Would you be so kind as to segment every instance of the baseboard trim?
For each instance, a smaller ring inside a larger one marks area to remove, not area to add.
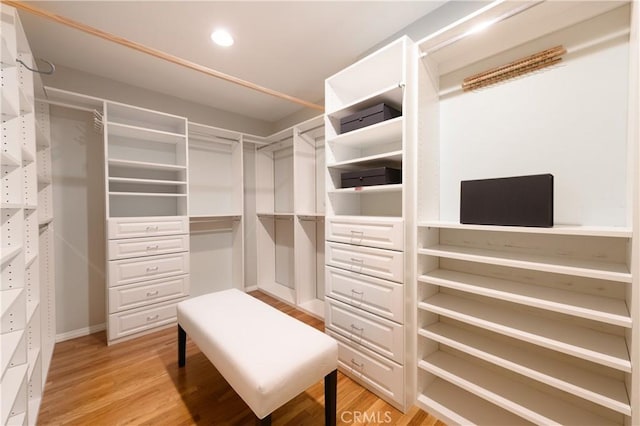
[[[106,322],[101,324],[95,325],[58,334],[56,334],[55,342],[57,343],[83,336],[106,330]]]
[[[259,290],[259,287],[256,285],[254,286],[245,287],[244,290],[246,292],[256,291]]]

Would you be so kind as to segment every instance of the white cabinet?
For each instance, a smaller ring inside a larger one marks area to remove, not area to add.
[[[405,308],[411,299],[411,288],[404,285],[412,275],[413,232],[409,232],[414,220],[413,195],[415,138],[413,128],[415,108],[412,102],[415,85],[411,64],[417,47],[406,36],[393,42],[327,79],[325,83],[326,114],[325,123],[327,142],[325,148],[326,231],[325,258],[326,327],[330,335],[339,335],[340,369],[401,410],[406,410],[412,402],[411,377],[407,366],[410,362],[405,346],[410,342],[411,330],[407,325]],[[342,188],[342,173],[361,171],[379,167],[401,168],[402,183]],[[341,132],[341,119],[364,109],[383,102],[401,112],[401,116],[345,133]]]
[[[105,171],[107,234],[107,305],[109,309],[107,332],[109,344],[168,325],[175,322],[175,303],[189,294],[189,253],[187,120],[184,118],[112,102],[104,102]]]
[[[417,323],[416,395],[417,405],[448,423],[479,424],[636,424],[640,423],[638,324],[640,320],[637,257],[638,155],[638,5],[607,2],[541,2],[522,6],[497,1],[481,11],[419,42],[422,58],[418,62],[419,81],[418,166],[416,247]],[[459,224],[460,180],[526,175],[549,172],[554,175],[554,225],[551,229]],[[559,44],[568,49],[559,65],[474,92],[463,92],[460,85],[464,78]],[[493,21],[485,32],[458,37],[476,24]],[[607,82],[601,86],[590,84],[596,81]]]

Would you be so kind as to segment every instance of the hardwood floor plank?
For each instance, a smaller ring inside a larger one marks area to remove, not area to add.
[[[185,368],[177,368],[177,328],[170,328],[107,347],[104,332],[78,338],[56,344],[38,419],[39,425],[172,425],[254,425],[254,414],[191,340],[187,338],[187,363]],[[338,373],[338,425],[367,425],[380,424],[370,420],[377,418],[390,425],[432,426],[445,426],[432,416],[414,407],[405,415],[344,375]],[[273,413],[273,424],[279,426],[324,425],[324,386],[321,380]],[[251,295],[324,332],[323,322],[261,292],[250,292]]]

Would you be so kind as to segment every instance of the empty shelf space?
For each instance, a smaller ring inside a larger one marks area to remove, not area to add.
[[[228,221],[231,220],[238,221],[242,219],[242,215],[239,213],[233,214],[232,212],[228,214],[202,215],[190,215],[188,220],[192,223],[209,222]]]
[[[24,336],[24,330],[19,330],[11,332],[2,334],[1,349],[2,357],[0,358],[1,364],[1,374],[4,374],[5,370],[8,368],[11,361]]]
[[[528,284],[447,270],[435,270],[418,277],[418,281],[493,298],[593,320],[628,328],[632,326],[630,313],[624,300],[602,297],[549,287]]]
[[[167,185],[184,186],[188,183],[185,181],[161,180],[151,179],[129,178],[115,177],[109,177],[109,183],[126,183],[148,185]]]
[[[446,323],[436,323],[419,330],[419,334],[424,337],[466,353],[486,361],[567,392],[623,414],[631,416],[631,409],[624,382],[613,379],[575,366],[569,362],[551,358],[544,357],[537,353],[496,339],[492,339]]]
[[[364,167],[383,166],[391,164],[398,164],[402,162],[402,150],[398,150],[394,151],[379,154],[357,158],[345,161],[338,162],[326,165],[328,168],[352,170],[358,167]]]
[[[124,138],[137,139],[154,142],[174,144],[185,142],[186,135],[141,127],[124,124],[109,122],[107,126],[109,137],[115,136]]]
[[[368,93],[363,97],[354,98],[350,96],[351,101],[340,102],[340,107],[327,111],[327,115],[333,119],[339,119],[363,110],[370,107],[381,103],[385,103],[399,110],[400,110],[403,103],[404,83],[400,82],[395,82],[391,85],[382,88]]]
[[[137,169],[160,170],[171,170],[173,171],[186,170],[186,166],[177,165],[173,164],[155,163],[136,161],[117,159],[108,159],[108,166],[115,166],[131,168]]]
[[[109,196],[126,196],[149,197],[186,197],[188,194],[174,193],[156,193],[134,192],[109,192]]]
[[[21,252],[22,248],[21,244],[20,246],[5,247],[1,247],[0,252],[0,263],[3,264],[7,262],[12,259]]]
[[[631,372],[631,364],[626,344],[624,337],[614,335],[559,321],[521,312],[516,309],[499,308],[491,304],[487,304],[447,294],[440,293],[418,304],[419,308],[431,312],[517,339],[623,371],[627,373]]]
[[[418,249],[419,254],[497,265],[517,268],[572,275],[629,283],[631,282],[631,275],[627,266],[623,264],[591,260],[538,255],[506,252],[457,246],[438,245],[433,247]]]
[[[436,378],[417,398],[417,405],[424,410],[451,424],[485,426],[483,425],[506,426],[530,425],[533,424],[520,417],[439,378]]]
[[[327,192],[332,193],[344,193],[342,194],[350,193],[354,193],[358,194],[363,193],[374,193],[397,192],[401,192],[403,188],[403,184],[390,184],[386,185],[379,185],[356,187],[335,189]]]
[[[495,404],[534,423],[547,425],[554,424],[594,425],[601,426],[615,424],[605,419],[597,416],[579,407],[574,406],[550,395],[488,369],[444,352],[439,351],[432,354],[418,363],[420,368]]]
[[[331,139],[331,142],[343,146],[358,148],[365,148],[390,143],[388,142],[402,138],[402,133],[403,117],[396,117],[396,118],[388,120],[369,126],[339,135]]]
[[[555,225],[551,228],[533,227],[505,226],[464,224],[452,222],[430,221],[425,221],[418,224],[419,227],[429,228],[450,229],[457,229],[477,231],[522,233],[537,234],[566,235],[601,237],[607,237],[632,238],[632,229],[624,227],[602,227],[563,225]]]

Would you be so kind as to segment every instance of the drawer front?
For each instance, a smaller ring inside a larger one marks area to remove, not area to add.
[[[349,306],[340,302],[329,299],[329,303],[325,304],[325,321],[327,328],[344,336],[349,340],[401,364],[404,364],[404,349],[403,326]]]
[[[378,395],[389,402],[398,404],[402,407],[403,401],[404,378],[403,367],[376,354],[368,350],[359,347],[338,334],[328,331],[326,333],[338,341],[338,365],[343,372],[361,383]]]
[[[142,309],[109,315],[109,327],[108,332],[109,336],[109,340],[113,340],[154,328],[177,322],[177,311],[176,306],[178,301]]]
[[[189,272],[189,252],[167,255],[162,255],[139,258],[119,260],[109,262],[109,286],[111,287],[133,283],[148,280],[185,274]]]
[[[128,285],[113,287],[109,289],[109,313],[113,313],[149,305],[149,304],[162,302],[189,295],[189,276],[182,276],[180,277],[149,281]]]
[[[402,219],[387,218],[383,219],[379,218],[374,219],[364,218],[346,218],[335,217],[327,219],[327,240],[351,244],[395,250],[404,251],[404,236],[403,223]]]
[[[165,217],[159,218],[155,217],[125,218],[116,218],[108,220],[108,239],[144,237],[162,235],[189,234],[189,226],[188,217],[184,216],[178,217]]]
[[[109,251],[109,259],[113,260],[154,255],[188,251],[189,249],[189,235],[177,235],[171,236],[140,238],[113,240],[108,241]]]
[[[399,323],[404,323],[403,309],[404,295],[403,285],[389,281],[363,275],[358,273],[331,267],[326,268],[326,295],[353,306],[384,317]]]
[[[351,271],[389,280],[402,283],[404,279],[404,256],[402,252],[365,247],[356,246],[338,243],[328,242],[326,248],[327,265],[333,266]]]

